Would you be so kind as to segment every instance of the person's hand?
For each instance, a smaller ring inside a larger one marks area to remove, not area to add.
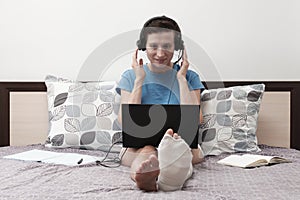
[[[143,67],[143,60],[141,59],[140,58],[138,63],[137,58],[138,50],[137,48],[134,54],[133,53],[132,62],[132,67],[134,71],[136,76],[136,80],[139,81],[143,81],[146,75],[146,74]]]
[[[186,79],[186,74],[188,70],[189,64],[187,57],[186,49],[184,47],[183,54],[180,70],[177,73],[177,79]]]

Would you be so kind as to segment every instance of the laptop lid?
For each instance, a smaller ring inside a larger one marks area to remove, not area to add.
[[[200,105],[161,105],[139,104],[122,104],[122,135],[123,147],[139,148],[143,147],[147,145],[151,145],[157,147],[165,133],[168,128],[172,128],[174,132],[179,134],[186,142],[192,148],[198,148],[198,132]]]

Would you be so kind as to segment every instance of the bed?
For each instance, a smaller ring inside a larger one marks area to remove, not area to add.
[[[129,178],[128,168],[123,166],[116,168],[106,168],[95,164],[74,167],[4,159],[3,156],[34,149],[48,150],[58,152],[67,152],[82,153],[97,156],[105,155],[102,151],[74,149],[49,149],[43,145],[47,132],[47,112],[43,112],[46,88],[44,82],[0,82],[0,89],[0,128],[0,178],[0,199],[7,199],[225,199],[300,199],[300,124],[296,122],[300,117],[300,109],[298,103],[300,99],[300,82],[277,82],[265,81],[266,91],[264,95],[259,116],[257,135],[261,151],[257,154],[282,156],[292,161],[292,163],[279,164],[263,167],[248,169],[224,166],[215,162],[229,155],[225,153],[217,156],[207,156],[203,163],[195,165],[192,178],[187,181],[182,190],[171,192],[144,192],[139,190]],[[243,85],[252,84],[256,82],[224,82],[225,86]],[[31,116],[23,116],[28,112],[32,112]],[[211,82],[205,84],[215,85]]]

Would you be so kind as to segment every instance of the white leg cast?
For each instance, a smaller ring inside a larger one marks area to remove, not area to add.
[[[158,188],[164,191],[169,191],[181,189],[186,180],[191,176],[193,171],[192,160],[192,155],[191,150],[187,143],[182,139],[176,139],[171,136],[166,134],[162,140],[158,148],[158,157],[160,170],[160,174],[158,178]]]

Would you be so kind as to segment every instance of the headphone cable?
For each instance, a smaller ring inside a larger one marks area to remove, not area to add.
[[[122,159],[126,152],[128,148],[126,148],[122,154],[120,155],[122,156],[115,156],[114,158],[110,158],[107,156],[111,153],[113,146],[114,146],[119,143],[121,143],[122,142],[118,140],[111,144],[111,145],[106,153],[106,154],[102,160],[96,161],[96,164],[99,165],[104,166],[102,167],[112,168],[116,168],[120,166],[121,164]],[[111,163],[114,165],[109,164],[107,163]]]

